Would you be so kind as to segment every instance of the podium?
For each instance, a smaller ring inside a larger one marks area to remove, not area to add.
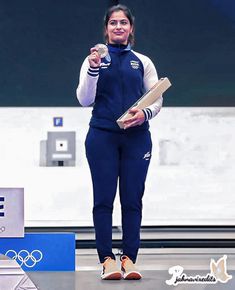
[[[16,261],[11,259],[6,256],[0,254],[0,289],[13,290],[27,289],[36,290],[38,289],[30,279],[28,276],[22,269]]]

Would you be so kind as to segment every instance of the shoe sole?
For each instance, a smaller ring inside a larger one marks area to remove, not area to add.
[[[134,272],[127,273],[129,274],[124,274],[123,277],[125,280],[138,280],[142,278],[142,275],[138,272],[132,271]]]
[[[113,273],[105,274],[101,275],[101,279],[104,280],[118,280],[122,279],[122,274],[119,272],[111,272]]]

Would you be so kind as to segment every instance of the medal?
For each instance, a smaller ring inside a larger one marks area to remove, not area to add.
[[[97,48],[97,51],[101,59],[102,58],[103,58],[107,56],[108,54],[108,47],[104,44],[97,44],[96,43],[95,48]]]

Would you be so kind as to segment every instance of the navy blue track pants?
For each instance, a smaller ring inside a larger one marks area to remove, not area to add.
[[[86,148],[86,154],[92,176],[94,200],[93,211],[93,218],[96,236],[96,244],[100,262],[103,263],[105,257],[109,256],[115,259],[112,249],[112,219],[113,205],[117,189],[117,183],[119,178],[119,190],[122,215],[122,240],[123,254],[129,256],[135,263],[140,243],[140,230],[142,214],[142,201],[145,185],[145,181],[151,156],[152,144],[149,130],[131,131],[126,130],[120,133],[90,127],[87,135],[85,144]]]

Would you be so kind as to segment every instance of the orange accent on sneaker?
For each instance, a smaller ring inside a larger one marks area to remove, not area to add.
[[[123,255],[121,258],[121,269],[123,273],[123,278],[127,280],[138,280],[142,278],[142,276],[138,270],[136,268],[134,264],[131,259],[127,256]]]
[[[107,257],[104,262],[103,265],[103,270],[101,274],[101,278],[104,280],[120,280],[122,278],[122,274],[120,270],[118,268],[115,260],[110,257]]]

